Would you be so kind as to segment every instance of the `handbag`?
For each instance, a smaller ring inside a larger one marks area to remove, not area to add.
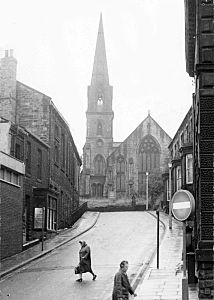
[[[78,264],[77,268],[76,266],[74,272],[75,270],[75,274],[80,274],[80,267]]]

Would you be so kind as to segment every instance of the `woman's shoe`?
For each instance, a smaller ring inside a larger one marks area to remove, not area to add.
[[[82,282],[82,278],[80,278],[75,281],[79,282]]]
[[[95,280],[97,276],[98,275],[94,275],[92,280]]]

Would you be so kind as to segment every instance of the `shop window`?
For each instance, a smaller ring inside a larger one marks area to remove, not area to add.
[[[189,184],[193,183],[193,158],[192,154],[187,154],[186,157],[186,183]]]

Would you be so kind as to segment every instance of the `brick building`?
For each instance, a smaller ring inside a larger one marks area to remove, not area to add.
[[[23,203],[23,177],[25,172],[25,168],[24,163],[13,157],[4,152],[0,151],[0,199],[1,197],[0,206],[0,213],[1,221],[0,228],[1,232],[0,241],[0,258],[2,259],[8,256],[18,253],[22,251],[22,243],[23,239],[22,234],[22,225]]]
[[[193,128],[192,111],[192,107],[191,107],[183,120],[171,142],[169,145],[170,158],[169,163],[171,163],[170,170],[167,168],[167,172],[163,173],[164,185],[164,193],[163,200],[165,206],[168,206],[169,194],[169,170],[171,173],[171,195],[173,195],[177,190],[182,189],[189,190],[192,194],[193,190]]]
[[[114,114],[112,107],[113,89],[109,82],[102,18],[101,15],[99,26],[95,53],[91,84],[88,88],[88,106],[86,114],[87,122],[87,131],[86,142],[83,151],[82,189],[81,194],[85,197],[98,197],[109,196],[109,191],[113,198],[129,197],[131,191],[143,195],[145,191],[145,182],[146,172],[149,172],[150,178],[155,173],[163,171],[167,166],[169,154],[168,151],[168,145],[171,139],[150,115],[132,132],[124,142],[120,143],[113,141],[113,122]]]
[[[196,206],[194,229],[195,233],[195,258],[197,266],[197,274],[199,282],[199,299],[214,299],[214,286],[213,282],[214,266],[214,194],[214,99],[214,38],[213,24],[214,22],[214,5],[212,0],[185,0],[185,20],[186,38],[185,42],[186,48],[186,70],[191,77],[194,77],[195,83],[195,94],[193,98],[193,127],[194,131],[193,144],[193,160],[194,164],[193,185],[193,193],[195,198]]]
[[[169,145],[170,158],[167,172],[163,173],[162,175],[164,187],[163,198],[163,205],[168,212],[170,212],[169,205],[169,200],[173,197],[174,193],[181,189],[187,190],[193,194],[193,111],[191,106],[171,142]],[[191,216],[186,222],[187,242],[187,250],[186,248],[187,257],[188,283],[195,283],[196,280],[195,275],[195,255],[194,257],[195,246],[194,242],[195,238],[195,233],[194,226],[195,218]]]
[[[50,97],[16,80],[16,74],[17,62],[13,55],[13,51],[5,51],[5,57],[2,58],[0,64],[0,116],[12,122],[20,127],[25,128],[31,136],[31,139],[38,137],[41,146],[48,147],[48,166],[45,172],[48,172],[48,176],[42,178],[41,182],[42,186],[39,186],[39,179],[36,180],[37,184],[33,185],[34,189],[33,194],[36,195],[38,200],[37,205],[46,207],[46,222],[47,228],[51,231],[70,226],[73,222],[73,215],[79,206],[79,176],[81,161],[70,131],[69,126],[55,106]],[[26,185],[27,196],[31,197],[30,188],[32,183],[26,173],[27,180]],[[35,163],[34,157],[35,153],[33,148],[29,150],[27,143],[26,147],[27,151],[32,151],[32,163]],[[29,198],[26,198],[25,203],[29,203]],[[37,154],[42,158],[42,154],[36,153]],[[50,223],[48,220],[48,215],[50,218]],[[37,160],[36,164],[40,164]]]

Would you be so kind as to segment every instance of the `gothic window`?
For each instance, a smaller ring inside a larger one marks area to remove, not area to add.
[[[105,175],[105,162],[104,158],[100,155],[97,155],[95,158],[94,163],[95,175]]]
[[[102,106],[103,102],[102,96],[100,93],[98,96],[97,104],[98,106]]]
[[[140,146],[139,151],[139,157],[140,163],[139,170],[143,172],[149,171],[155,169],[159,169],[160,167],[160,155],[159,146],[152,136],[148,136],[144,138]]]
[[[102,130],[102,125],[101,121],[98,121],[97,126],[97,135],[102,135],[103,129]]]
[[[117,172],[116,181],[117,191],[125,191],[125,162],[124,157],[121,156],[117,158],[117,162],[116,167]]]

